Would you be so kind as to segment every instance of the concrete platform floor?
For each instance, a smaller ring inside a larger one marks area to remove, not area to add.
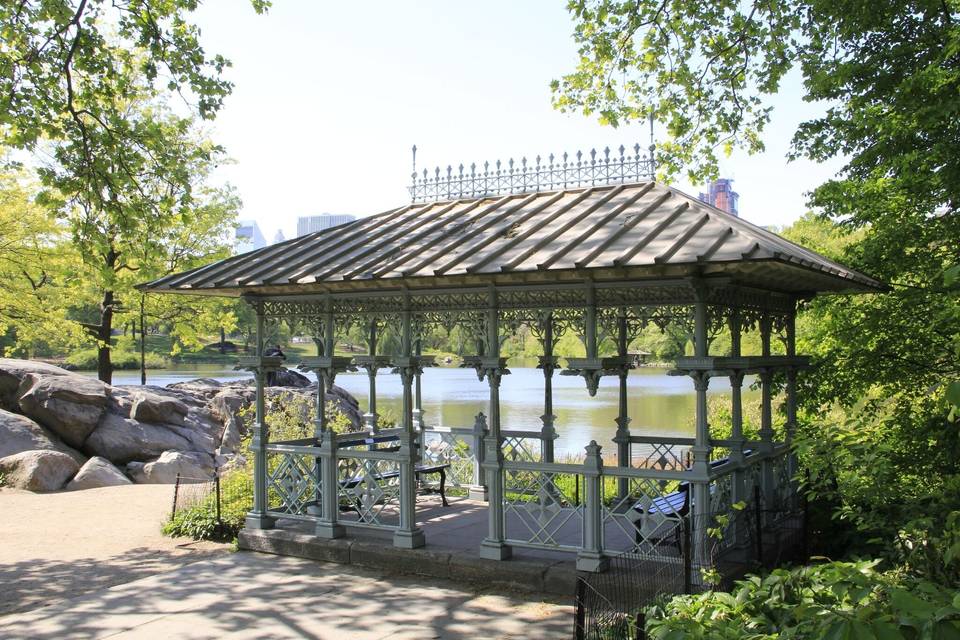
[[[572,633],[572,608],[541,598],[473,589],[448,581],[418,577],[400,577],[365,569],[286,557],[242,552],[199,562],[164,573],[27,612],[0,617],[0,637],[8,639],[99,638],[348,638],[352,640],[435,638],[567,638]]]

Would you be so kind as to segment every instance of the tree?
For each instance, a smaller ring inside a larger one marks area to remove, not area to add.
[[[85,327],[99,345],[98,374],[103,381],[111,381],[110,342],[114,315],[119,309],[116,293],[139,268],[132,258],[137,242],[163,228],[192,205],[192,173],[199,165],[215,162],[220,151],[211,145],[196,143],[190,117],[177,117],[164,108],[164,93],[178,93],[189,110],[205,119],[214,117],[232,86],[220,75],[229,62],[220,56],[208,57],[198,42],[198,28],[187,19],[198,4],[191,0],[34,0],[0,5],[0,30],[5,44],[0,50],[0,142],[16,149],[45,152],[41,157],[53,159],[40,170],[40,179],[49,190],[42,204],[59,207],[69,223],[73,241],[101,295],[99,317]],[[261,13],[269,5],[265,0],[252,0],[254,9]]]
[[[841,173],[810,194],[817,216],[803,219],[786,234],[890,284],[890,292],[878,295],[818,298],[805,307],[798,326],[800,346],[814,357],[820,372],[804,377],[803,400],[808,422],[806,459],[817,491],[834,493],[842,506],[839,515],[889,541],[906,519],[945,513],[958,506],[960,442],[945,399],[946,383],[960,378],[960,288],[957,281],[960,244],[960,2],[954,0],[853,2],[841,0],[688,3],[677,0],[576,0],[570,3],[581,57],[576,70],[553,84],[556,107],[594,113],[612,125],[652,115],[666,126],[669,139],[658,149],[661,171],[666,179],[684,169],[694,181],[716,175],[717,153],[736,147],[760,151],[765,124],[769,123],[769,100],[793,68],[803,77],[803,98],[823,112],[801,124],[793,136],[791,157],[846,159]]]
[[[69,299],[63,289],[76,277],[77,255],[66,243],[66,234],[51,212],[33,202],[34,185],[27,172],[12,170],[0,172],[0,335],[9,334],[13,339],[5,354],[31,356],[39,349],[52,345],[61,346],[76,343],[80,335],[70,323],[65,322]]]

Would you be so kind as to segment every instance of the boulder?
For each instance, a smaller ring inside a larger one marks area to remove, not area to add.
[[[127,473],[138,483],[163,484],[176,482],[178,473],[182,482],[198,482],[212,479],[215,471],[213,458],[205,453],[190,452],[166,451],[155,460],[146,463],[132,462],[127,465]]]
[[[19,390],[19,406],[22,413],[42,424],[59,436],[65,443],[73,447],[81,447],[89,434],[95,429],[109,401],[109,386],[95,379],[77,375],[65,375],[43,376],[31,372],[22,379]]]
[[[286,387],[303,388],[308,387],[311,383],[310,379],[294,370],[282,368],[274,373],[273,382],[271,386],[280,387]]]
[[[31,491],[42,492],[58,490],[77,473],[79,466],[75,460],[65,453],[47,450],[31,450],[0,458],[0,474],[3,474],[6,485]]]
[[[138,391],[133,393],[129,417],[142,422],[160,423],[183,424],[189,409],[186,404],[175,398],[146,391]]]
[[[84,455],[60,442],[55,435],[40,425],[26,417],[0,409],[0,458],[30,450],[50,450],[59,451],[71,456],[78,464],[82,464],[88,459]]]
[[[111,486],[132,484],[131,480],[105,458],[94,455],[79,470],[71,481],[66,486],[66,490],[78,490]]]
[[[64,369],[47,363],[26,360],[0,358],[0,408],[12,411],[19,411],[19,397],[18,390],[22,381],[27,375],[34,374],[38,376],[69,376],[76,375]]]
[[[139,422],[119,415],[107,413],[84,443],[83,451],[89,454],[106,458],[115,464],[125,464],[132,461],[143,461],[152,459],[169,450],[188,451],[194,448],[189,440],[166,426]]]

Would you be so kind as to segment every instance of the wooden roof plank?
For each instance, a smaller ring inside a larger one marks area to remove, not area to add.
[[[709,213],[704,213],[699,218],[680,234],[671,246],[665,251],[654,258],[654,262],[658,264],[667,262],[674,255],[711,219]]]
[[[594,260],[620,238],[627,233],[650,215],[654,211],[665,202],[673,196],[669,191],[662,194],[641,211],[624,221],[624,223],[611,234],[596,248],[592,251],[584,258],[574,263],[577,268],[585,268]]]
[[[683,202],[678,205],[643,238],[629,249],[613,260],[614,265],[621,266],[630,260],[661,233],[689,207],[689,202]]]
[[[634,205],[637,201],[652,190],[654,183],[650,182],[647,186],[608,213],[569,243],[552,254],[543,263],[538,263],[537,268],[541,270],[547,269],[551,266],[559,259],[564,256],[571,250],[579,245],[599,230],[605,227],[609,224],[625,210],[629,207]],[[599,251],[602,251],[604,245],[602,244]]]
[[[375,255],[371,259],[343,275],[343,279],[350,279],[366,272],[378,262],[391,257],[409,248],[412,244],[429,235],[437,229],[454,222],[462,216],[479,206],[480,201],[478,200],[466,205],[462,210],[456,211],[455,203],[444,208],[436,214],[439,219],[429,224],[423,229],[409,237],[405,237],[402,242],[388,249],[384,253]],[[453,215],[448,217],[445,215],[453,210]],[[372,273],[373,277],[377,277],[377,273]]]
[[[452,258],[439,268],[434,270],[434,275],[442,275],[471,255],[476,251],[485,247],[497,240],[503,230],[515,224],[521,224],[538,213],[562,199],[566,192],[560,191],[548,197],[545,202],[522,214],[518,220],[510,221],[506,224],[500,226],[485,238],[462,250],[460,254]],[[522,211],[522,209],[514,208],[499,218],[497,222],[503,222],[507,220],[507,216],[514,211]],[[575,201],[580,201],[589,195],[590,190],[586,190],[575,198]]]
[[[591,206],[576,215],[542,239],[536,242],[511,261],[501,266],[502,271],[512,270],[543,248],[552,243],[564,233],[624,191],[624,186],[620,185]],[[539,228],[546,226],[557,219],[563,212],[559,212],[553,218],[542,222]],[[533,234],[537,229],[533,229],[528,232],[528,236]]]

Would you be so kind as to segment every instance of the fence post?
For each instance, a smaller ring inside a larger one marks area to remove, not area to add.
[[[601,448],[595,441],[591,441],[585,448],[586,454],[584,462],[584,495],[583,546],[577,555],[576,568],[582,571],[596,572],[605,571],[609,565],[609,559],[604,556],[602,550],[602,537],[603,521],[602,502],[603,462],[600,454]]]
[[[223,525],[221,515],[221,487],[219,470],[215,470],[214,480],[216,496],[215,502],[216,508],[216,518],[217,526],[222,529]]]
[[[645,640],[646,637],[645,632],[645,614],[642,612],[638,612],[635,617],[635,624],[636,632],[635,636],[636,640]]]
[[[684,593],[688,594],[692,593],[692,546],[691,525],[690,520],[692,516],[689,514],[681,520],[681,524],[683,537],[683,551]]]
[[[757,560],[759,565],[763,565],[763,552],[762,529],[762,521],[763,513],[761,507],[761,487],[754,485],[754,491],[755,529]]]
[[[171,514],[171,520],[175,517],[176,513],[178,496],[180,481],[180,473],[178,472],[176,476],[175,483],[173,498]]]
[[[575,585],[575,640],[584,640],[585,636],[585,583],[583,577],[577,577]]]

